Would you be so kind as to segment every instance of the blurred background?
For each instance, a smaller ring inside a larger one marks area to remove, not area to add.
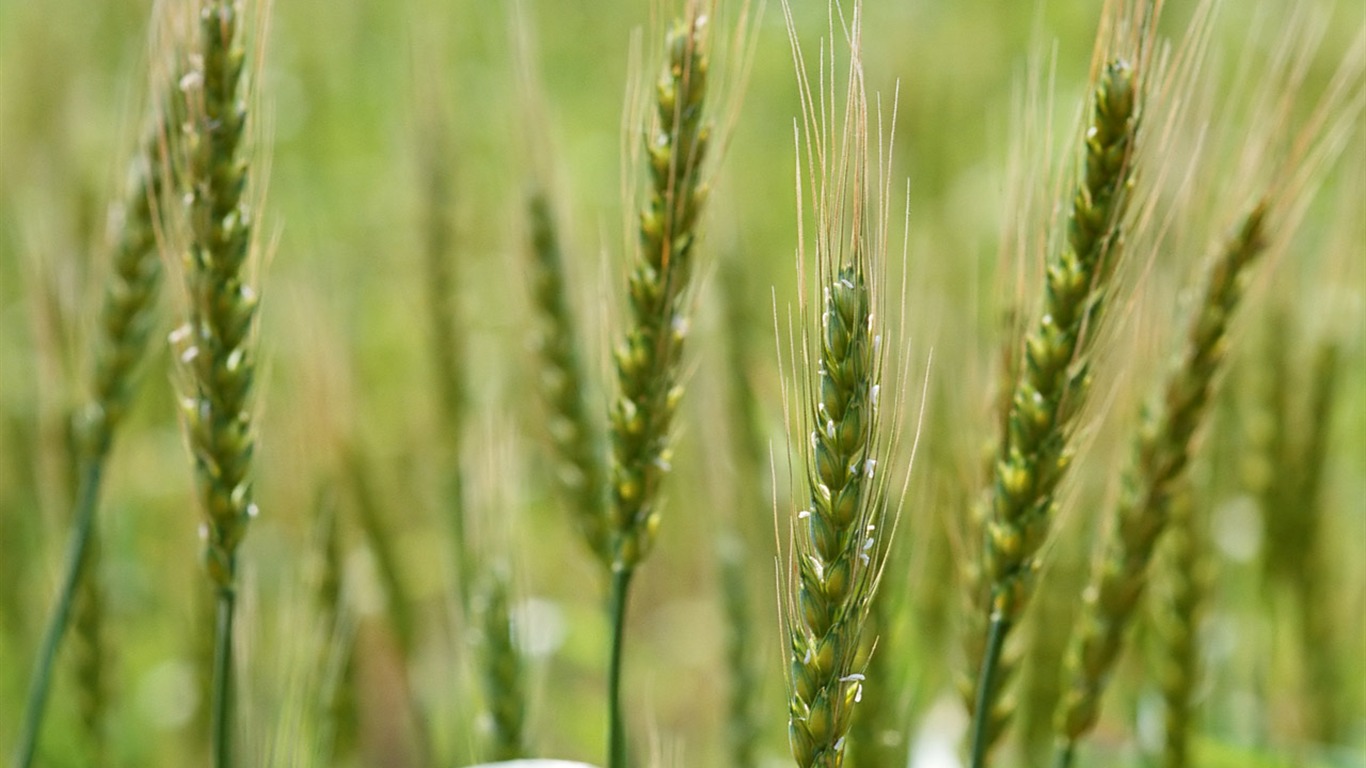
[[[453,437],[440,414],[425,254],[433,172],[450,190],[434,207],[453,233],[447,255],[467,406],[458,439],[469,523],[481,548],[513,574],[514,617],[527,663],[529,739],[535,754],[599,762],[605,737],[603,579],[553,489],[528,284],[527,192],[538,179],[552,189],[598,402],[606,401],[642,171],[623,153],[643,140],[622,112],[656,76],[661,30],[674,9],[621,0],[289,2],[274,3],[261,45],[255,129],[260,211],[259,507],[243,551],[242,724],[251,764],[318,764],[311,713],[323,681],[347,678],[352,718],[334,764],[415,765],[425,737],[442,765],[467,764],[482,756],[476,645],[459,617],[445,493]],[[893,135],[890,284],[885,321],[907,331],[891,345],[907,372],[896,381],[902,468],[924,417],[883,597],[889,607],[879,647],[907,755],[952,754],[964,719],[953,681],[961,668],[958,571],[974,553],[967,527],[993,430],[1000,350],[1034,308],[1047,225],[1064,199],[1099,18],[1097,3],[868,2],[863,47],[869,89],[878,93],[884,136]],[[1204,765],[1366,765],[1366,303],[1366,147],[1357,111],[1337,160],[1317,174],[1302,219],[1258,269],[1233,337],[1232,362],[1193,476],[1200,519],[1209,533],[1197,748]],[[752,70],[742,84],[742,49],[730,44],[741,10],[729,1],[713,14],[715,120],[726,151],[716,154],[686,363],[687,389],[657,547],[640,571],[630,615],[626,676],[634,739],[664,766],[726,765],[726,702],[736,678],[725,657],[728,627],[718,551],[738,551],[749,602],[761,764],[786,765],[785,648],[777,633],[776,543],[803,477],[789,456],[778,361],[798,295],[794,122],[800,117],[792,57],[776,2],[754,21]],[[108,259],[106,208],[117,197],[149,103],[149,1],[0,0],[0,744],[7,754],[63,550],[70,504],[66,415],[84,395],[90,331]],[[1030,626],[1067,627],[1145,398],[1174,351],[1207,254],[1255,196],[1284,144],[1257,100],[1286,103],[1292,132],[1304,123],[1366,26],[1366,4],[1224,4],[1208,23],[1208,49],[1182,112],[1155,106],[1149,165],[1139,170],[1153,231],[1134,238],[1059,524]],[[41,750],[46,766],[95,764],[83,716],[98,709],[108,765],[169,766],[201,763],[209,611],[188,462],[176,420],[167,346],[156,342],[132,416],[117,439],[100,516],[101,653],[93,668],[68,639]],[[1145,764],[1161,741],[1150,628],[1141,619],[1091,745],[1097,765]],[[1314,607],[1330,631],[1309,641],[1294,569],[1276,566],[1274,533],[1304,514],[1320,520],[1310,556],[1331,574]],[[1034,765],[1047,723],[1051,656],[1022,649],[1027,661],[1011,758]],[[1321,422],[1328,435],[1317,505],[1279,501],[1273,487],[1296,469],[1277,445],[1298,444]],[[1330,344],[1339,356],[1331,421],[1308,413],[1316,350]],[[797,34],[813,67],[830,22],[823,2],[794,7]],[[347,630],[319,643],[319,598],[330,578],[340,584]],[[401,639],[378,547],[388,548],[414,629]],[[1281,93],[1272,74],[1287,51],[1304,51],[1304,87]],[[1175,3],[1161,23],[1175,50],[1186,36],[1194,10]],[[162,339],[182,306],[173,272],[161,305]],[[318,672],[320,655],[354,649],[347,675]]]

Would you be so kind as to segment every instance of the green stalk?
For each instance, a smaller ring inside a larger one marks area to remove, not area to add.
[[[56,655],[69,620],[77,588],[81,581],[91,538],[103,467],[103,455],[86,461],[81,473],[73,528],[64,565],[62,582],[52,614],[45,628],[38,659],[27,696],[23,722],[13,764],[17,768],[29,768],[33,761],[41,728]]]
[[[971,768],[984,768],[991,745],[993,733],[991,728],[985,726],[991,720],[980,713],[988,712],[995,694],[997,682],[996,675],[1001,665],[994,663],[984,663],[980,682],[976,692],[972,733]],[[1000,660],[1004,640],[1010,629],[1010,621],[999,613],[994,613],[990,622],[986,648],[986,660]]]
[[[233,663],[232,640],[235,615],[235,587],[228,586],[218,588],[215,633],[213,680],[213,698],[211,702],[211,736],[213,764],[216,768],[232,767]],[[235,583],[236,562],[235,555],[228,561],[229,583]]]
[[[613,629],[608,682],[609,710],[609,755],[608,768],[627,768],[629,764],[625,724],[621,706],[621,672],[627,604],[632,573],[629,569],[619,569],[613,572],[609,609]]]

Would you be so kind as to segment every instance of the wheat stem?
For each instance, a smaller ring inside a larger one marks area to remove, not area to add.
[[[35,754],[55,659],[62,635],[68,622],[81,577],[86,552],[91,536],[99,486],[104,462],[87,459],[81,472],[74,521],[63,570],[63,580],[54,605],[52,617],[45,629],[34,674],[26,700],[24,721],[14,759],[14,768],[27,768],[32,764]]]
[[[627,768],[630,764],[624,717],[621,706],[622,668],[627,602],[632,571],[621,569],[613,571],[609,599],[609,611],[612,623],[612,638],[608,677],[609,717],[609,751],[608,768]]]

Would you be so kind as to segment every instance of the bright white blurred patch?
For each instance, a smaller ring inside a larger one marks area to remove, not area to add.
[[[188,724],[195,715],[200,704],[194,667],[184,659],[171,659],[162,662],[147,672],[138,682],[136,697],[138,708],[145,720],[159,730],[176,730]]]
[[[1213,518],[1213,533],[1216,545],[1229,560],[1246,564],[1256,558],[1262,547],[1262,522],[1256,503],[1250,496],[1243,495],[1215,507]]]
[[[511,760],[506,763],[482,763],[478,765],[471,765],[471,768],[597,768],[596,765],[590,765],[586,763],[571,763],[567,760]]]
[[[513,611],[513,621],[518,632],[519,646],[524,654],[533,658],[549,657],[563,645],[566,635],[566,624],[563,612],[557,604],[548,600],[537,598],[526,598]]]
[[[911,751],[909,768],[963,768],[957,751],[968,726],[966,715],[957,697],[946,691],[933,704],[922,720]]]
[[[1141,749],[1148,754],[1159,754],[1163,746],[1165,734],[1165,703],[1161,695],[1154,690],[1150,690],[1140,697],[1136,720],[1136,736]]]

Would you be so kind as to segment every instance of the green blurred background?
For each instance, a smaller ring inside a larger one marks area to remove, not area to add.
[[[593,0],[486,2],[286,0],[272,7],[259,82],[258,156],[269,170],[262,217],[259,517],[244,547],[243,726],[253,764],[308,762],[307,739],[291,724],[314,688],[309,627],[318,560],[318,500],[336,497],[356,639],[360,764],[403,764],[410,727],[404,675],[431,716],[438,753],[451,765],[479,756],[471,647],[456,617],[441,492],[443,472],[423,256],[424,161],[449,153],[456,295],[470,405],[463,441],[475,529],[514,570],[531,655],[531,738],[538,755],[600,760],[607,628],[600,607],[601,580],[550,484],[527,288],[525,196],[535,174],[549,179],[566,241],[594,377],[601,389],[620,311],[637,173],[622,157],[640,128],[621,125],[626,93],[653,75],[664,10],[651,3]],[[1092,2],[868,2],[864,44],[866,75],[896,136],[892,211],[909,204],[907,276],[906,337],[895,342],[909,359],[902,441],[908,448],[929,367],[925,425],[886,590],[899,611],[884,645],[913,731],[933,707],[932,732],[952,733],[957,667],[955,566],[970,554],[962,533],[990,428],[995,366],[1007,312],[1032,308],[1036,247],[1015,248],[1015,226],[1046,222],[1085,91],[1099,9]],[[1213,522],[1218,577],[1208,616],[1202,750],[1210,765],[1366,764],[1366,599],[1366,304],[1366,147],[1358,124],[1297,231],[1254,282],[1200,488]],[[791,508],[772,307],[783,327],[796,298],[795,76],[779,10],[773,3],[756,25],[753,67],[738,110],[718,117],[730,142],[715,171],[675,463],[657,548],[640,572],[631,615],[627,675],[634,734],[669,766],[722,765],[727,673],[716,552],[722,531],[737,531],[745,546],[760,668],[763,755],[783,765],[786,719],[776,612],[774,518]],[[7,754],[66,533],[65,414],[81,396],[89,330],[105,266],[105,208],[118,193],[148,99],[149,1],[0,0],[0,751]],[[1181,288],[1198,276],[1202,257],[1253,192],[1234,188],[1240,147],[1261,133],[1236,98],[1257,89],[1237,68],[1258,72],[1281,51],[1293,5],[1327,20],[1295,111],[1304,116],[1366,25],[1366,3],[1225,4],[1212,23],[1212,46],[1195,100],[1209,108],[1207,144],[1181,133],[1162,157],[1173,169],[1199,159],[1188,190],[1154,179],[1166,206],[1188,214],[1147,246],[1125,294],[1057,545],[1057,594],[1074,595],[1103,502],[1112,496],[1138,405],[1177,340]],[[197,669],[207,631],[190,476],[174,412],[166,346],[157,343],[132,420],[118,439],[100,517],[112,765],[199,764],[203,697]],[[1311,348],[1325,338],[1339,343],[1344,361],[1322,506],[1339,632],[1319,649],[1339,664],[1346,725],[1336,745],[1312,735],[1294,616],[1263,582],[1258,543],[1266,510],[1248,484],[1266,328],[1274,318],[1291,331],[1291,376],[1304,383]],[[416,656],[403,672],[369,551],[351,510],[347,446],[362,455],[420,622]],[[1130,653],[1095,746],[1101,765],[1145,754],[1153,693],[1142,653]],[[44,765],[88,765],[79,727],[77,681],[62,673],[45,732]],[[739,454],[730,347],[739,346],[764,437],[775,450],[776,482]],[[794,6],[797,29],[811,60],[829,21],[823,2]],[[736,50],[716,61],[717,97],[736,93]],[[739,9],[728,4],[712,19],[716,43],[732,34]],[[1193,10],[1173,3],[1162,24],[1179,41]],[[517,40],[528,40],[534,94],[519,85]],[[172,273],[161,317],[168,331],[180,302]],[[891,221],[895,283],[903,223]],[[1028,96],[1040,80],[1051,101]]]

